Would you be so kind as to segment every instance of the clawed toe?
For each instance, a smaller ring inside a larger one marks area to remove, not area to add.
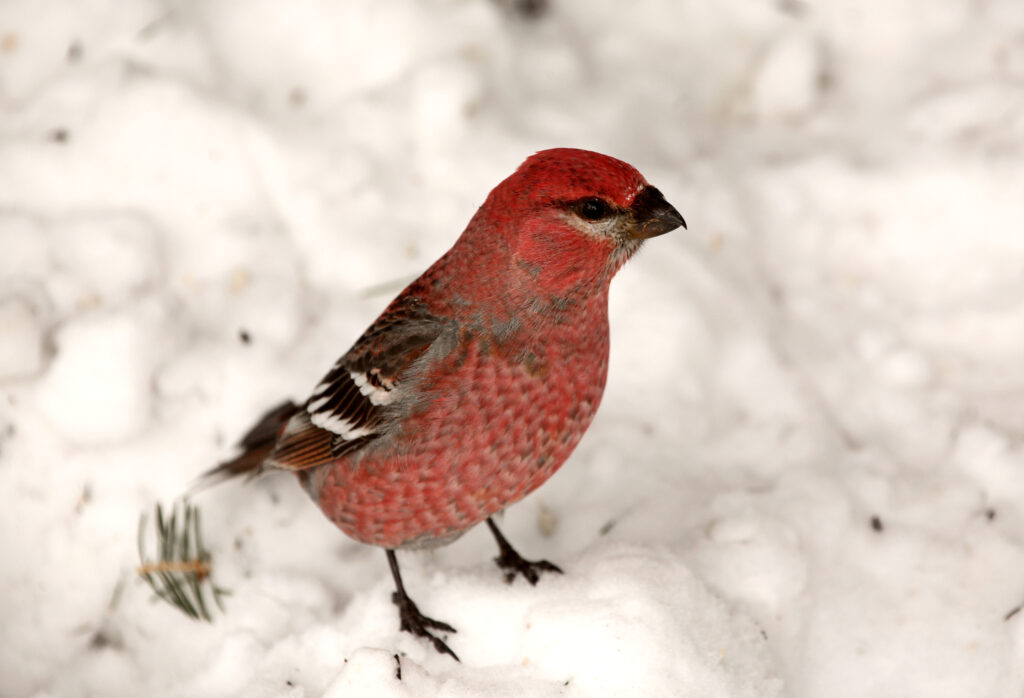
[[[455,628],[444,622],[433,619],[422,614],[414,602],[407,596],[400,595],[397,591],[392,594],[392,602],[398,607],[400,616],[400,629],[416,636],[428,639],[439,653],[448,654],[456,660],[460,661],[458,657],[445,642],[433,634],[431,630],[453,633],[457,632]]]
[[[530,561],[525,559],[510,545],[491,518],[487,518],[487,524],[495,538],[501,553],[494,559],[496,563],[505,573],[505,579],[508,584],[513,582],[517,574],[521,574],[532,585],[536,585],[542,572],[551,572],[562,574],[563,572],[559,567],[546,560]]]
[[[512,584],[517,574],[521,574],[531,585],[536,585],[542,572],[551,572],[562,574],[563,572],[559,567],[546,560],[530,561],[523,558],[513,551],[511,556],[504,552],[494,559],[496,563],[505,573],[505,581]]]
[[[447,623],[430,618],[422,614],[416,605],[405,591],[394,550],[387,550],[386,552],[393,578],[397,589],[392,595],[392,602],[399,608],[400,622],[400,629],[413,635],[427,639],[432,643],[437,652],[450,655],[455,661],[460,661],[458,657],[448,646],[445,642],[432,633],[430,629],[445,632],[456,633],[456,629]]]
[[[423,615],[413,601],[407,597],[400,596],[398,592],[392,592],[392,601],[400,610],[401,630],[411,632],[415,634],[422,635],[421,629],[430,628],[446,632],[458,632],[455,628],[444,622],[433,619]]]

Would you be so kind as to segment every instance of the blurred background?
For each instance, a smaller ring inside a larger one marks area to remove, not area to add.
[[[397,292],[449,247],[491,188],[536,150],[567,145],[605,152],[634,164],[685,216],[690,228],[653,241],[621,273],[611,289],[612,361],[603,409],[575,456],[547,485],[508,513],[505,532],[525,549],[559,561],[590,560],[605,540],[666,552],[719,601],[765,633],[749,663],[793,696],[1019,696],[1024,688],[1024,620],[1002,617],[1024,599],[1024,8],[1018,0],[627,0],[296,0],[35,0],[0,3],[0,557],[0,695],[296,695],[343,689],[342,655],[366,644],[387,648],[399,641],[385,591],[383,555],[342,538],[286,479],[215,490],[201,501],[220,576],[236,592],[228,615],[214,626],[196,626],[150,598],[132,576],[138,513],[181,494],[269,406],[284,397],[301,398]],[[486,534],[475,532],[420,563],[420,585],[443,569],[467,577],[477,598],[503,599]],[[508,695],[551,677],[499,652],[473,686],[450,684],[446,695]],[[719,668],[735,684],[691,695],[769,695],[742,672]],[[671,641],[652,634],[632,649],[657,656]],[[650,685],[648,695],[688,695],[678,682]],[[605,687],[638,678],[612,662]],[[668,652],[657,671],[697,671]],[[428,656],[424,676],[454,679]],[[579,683],[566,695],[606,695]]]

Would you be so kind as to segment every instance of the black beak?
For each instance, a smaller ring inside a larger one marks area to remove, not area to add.
[[[646,186],[635,198],[631,208],[635,222],[635,226],[629,236],[635,239],[647,239],[664,234],[681,226],[685,229],[687,224],[677,210],[665,200],[662,194],[656,187]]]

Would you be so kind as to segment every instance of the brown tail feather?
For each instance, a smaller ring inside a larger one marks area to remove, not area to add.
[[[190,489],[193,493],[224,481],[243,475],[252,478],[259,474],[261,466],[273,449],[282,430],[299,408],[294,402],[287,401],[278,405],[263,415],[259,420],[245,435],[237,445],[243,450],[238,456],[222,463],[202,474]]]

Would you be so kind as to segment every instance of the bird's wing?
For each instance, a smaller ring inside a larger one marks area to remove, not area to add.
[[[428,350],[446,328],[445,322],[432,315],[418,299],[400,297],[386,310],[317,385],[304,407],[293,416],[279,438],[268,460],[270,466],[290,470],[303,470],[327,463],[363,447],[378,437],[387,408],[401,399],[403,378],[411,365]]]

